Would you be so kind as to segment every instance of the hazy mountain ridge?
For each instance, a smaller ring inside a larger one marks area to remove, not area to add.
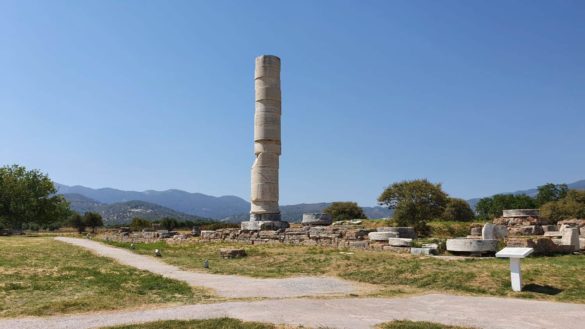
[[[205,218],[220,220],[228,222],[240,222],[249,218],[250,203],[238,196],[224,196],[216,197],[198,193],[191,193],[175,189],[160,191],[149,190],[143,192],[118,190],[111,188],[94,189],[82,186],[69,186],[56,184],[60,194],[64,194],[74,210],[81,212],[90,211],[97,211],[108,216],[108,220],[115,221],[131,220],[132,217],[143,217],[147,219],[156,219],[168,216],[183,220],[191,220]],[[332,203],[304,203],[292,205],[284,205],[280,207],[283,219],[292,222],[300,222],[303,213],[321,212]],[[385,218],[391,216],[392,211],[384,207],[362,207],[368,218]],[[585,179],[567,185],[572,189],[585,189]],[[537,188],[512,192],[512,194],[526,194],[532,196],[536,196]],[[466,201],[474,208],[480,198],[475,198]],[[143,203],[135,203],[139,201]]]
[[[114,224],[127,224],[135,217],[139,217],[148,220],[159,220],[165,217],[171,217],[181,221],[189,221],[206,220],[206,218],[187,214],[165,207],[152,203],[137,200],[108,204],[102,203],[82,195],[73,193],[63,194],[63,196],[70,204],[71,209],[81,214],[90,211],[100,213],[102,216],[105,224],[109,225]]]
[[[250,207],[248,202],[236,196],[224,196],[216,197],[207,195],[200,193],[191,193],[174,189],[163,191],[156,191],[150,190],[142,192],[117,190],[112,188],[106,188],[94,189],[82,186],[68,186],[60,184],[56,184],[60,194],[78,194],[102,203],[109,204],[132,201],[143,201],[162,206],[183,213],[206,218],[219,219],[225,218],[231,215],[242,213],[249,211]]]

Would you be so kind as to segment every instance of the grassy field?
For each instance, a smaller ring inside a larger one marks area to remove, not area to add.
[[[380,329],[470,329],[472,328],[467,328],[456,326],[451,326],[440,324],[428,322],[403,321],[402,321],[395,321],[391,322],[385,323],[377,327]]]
[[[379,285],[383,288],[393,289],[392,294],[399,290],[405,292],[440,291],[444,292],[519,297],[585,303],[585,256],[531,257],[523,261],[523,276],[525,291],[517,293],[510,290],[509,264],[507,259],[487,259],[447,260],[384,252],[349,250],[342,251],[330,248],[282,245],[248,245],[228,243],[193,243],[177,245],[167,245],[164,241],[150,244],[137,243],[134,251],[141,254],[152,255],[154,249],[161,249],[163,254],[162,260],[183,268],[225,274],[237,274],[258,277],[280,277],[300,275],[334,275],[351,280]],[[249,256],[241,259],[223,259],[219,257],[219,249],[228,246],[244,247]],[[129,249],[130,243],[112,243],[114,245]],[[203,265],[205,259],[209,259],[210,269],[204,269]]]
[[[79,248],[55,241],[51,238],[29,237],[1,237],[0,242],[0,316],[5,317],[28,315],[40,315],[136,307],[148,304],[195,303],[211,298],[210,294],[201,289],[193,289],[184,283],[118,264],[107,258],[99,257]]]

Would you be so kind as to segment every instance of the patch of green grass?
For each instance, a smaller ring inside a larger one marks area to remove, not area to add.
[[[226,318],[220,318],[218,319],[197,320],[183,321],[175,320],[151,322],[151,323],[121,326],[109,327],[106,329],[274,329],[279,328],[274,325],[270,324],[255,322],[244,322],[236,319]]]
[[[195,303],[212,298],[204,289],[194,289],[185,283],[119,264],[108,258],[97,256],[80,248],[56,241],[50,238],[10,237],[1,237],[0,245],[0,316],[42,315],[136,307],[146,304]]]
[[[446,325],[435,323],[428,322],[410,321],[402,320],[400,321],[394,321],[382,324],[377,327],[380,329],[472,329],[463,327]]]
[[[505,259],[466,259],[449,261],[430,257],[422,257],[386,252],[351,250],[343,250],[314,246],[297,246],[277,244],[265,245],[248,245],[232,243],[214,243],[196,242],[167,245],[164,241],[151,244],[136,243],[135,252],[152,256],[154,249],[162,249],[162,260],[183,268],[221,274],[235,274],[267,278],[306,275],[334,275],[350,280],[379,285],[383,289],[391,287],[399,287],[401,292],[442,291],[443,292],[517,297],[585,303],[585,255],[571,255],[551,257],[531,257],[523,260],[523,283],[534,288],[519,293],[511,291],[510,284],[509,261]],[[248,254],[247,257],[236,259],[224,259],[219,256],[219,248],[236,247],[244,248]],[[119,247],[129,248],[130,243],[110,243]],[[204,259],[209,259],[210,269],[203,269]],[[391,290],[389,294],[397,294],[396,290]]]

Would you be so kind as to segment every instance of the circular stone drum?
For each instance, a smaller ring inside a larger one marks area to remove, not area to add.
[[[332,219],[331,215],[323,213],[305,213],[303,215],[301,224],[305,226],[322,225],[331,225],[332,223]]]
[[[416,233],[413,227],[381,227],[377,228],[378,233],[379,232],[392,232],[396,234],[396,236],[394,237],[405,238],[416,239]]]
[[[477,254],[490,253],[495,253],[497,249],[498,240],[484,240],[476,239],[459,238],[455,239],[448,239],[446,243],[446,247],[447,251],[458,253],[473,253]]]

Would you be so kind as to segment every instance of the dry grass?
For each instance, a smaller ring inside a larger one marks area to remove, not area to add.
[[[204,289],[193,289],[184,283],[118,264],[107,258],[99,257],[79,248],[55,241],[51,238],[9,237],[1,237],[0,244],[0,316],[40,315],[137,307],[147,304],[163,304],[194,303],[212,298]]]
[[[230,318],[217,318],[219,319],[195,320],[183,321],[177,320],[159,321],[141,324],[131,325],[127,325],[104,328],[102,329],[310,329],[302,326],[275,325],[266,323],[254,322],[246,322]],[[324,328],[316,328],[319,329],[326,329]]]
[[[552,257],[531,257],[523,261],[524,284],[528,286],[526,291],[518,293],[511,291],[510,286],[508,259],[472,259],[448,261],[431,257],[422,257],[386,252],[342,250],[312,246],[268,245],[249,245],[229,243],[190,243],[178,245],[168,245],[164,242],[149,244],[136,244],[135,252],[148,255],[152,254],[154,249],[161,249],[163,253],[162,260],[183,268],[222,274],[237,274],[258,277],[281,277],[303,275],[334,275],[350,280],[379,285],[382,290],[381,295],[393,295],[411,292],[432,291],[486,295],[508,296],[585,303],[585,255],[572,255]],[[245,248],[249,256],[241,259],[223,259],[219,257],[219,249],[227,246]],[[204,269],[203,265],[205,259],[209,259],[210,269]],[[111,243],[115,245],[128,248],[128,243]]]

